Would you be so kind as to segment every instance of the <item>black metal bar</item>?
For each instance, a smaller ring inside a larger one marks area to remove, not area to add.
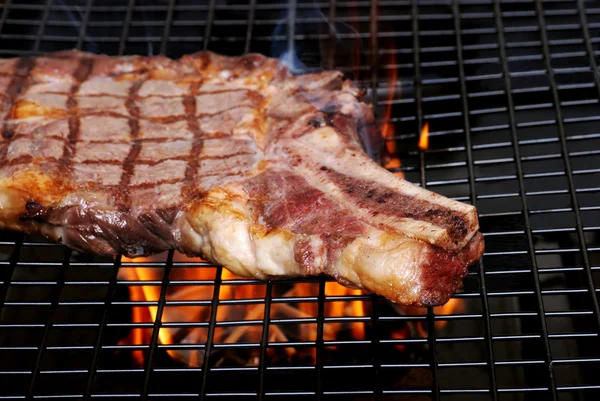
[[[327,57],[325,62],[326,68],[331,69],[335,67],[336,41],[336,36],[337,34],[335,26],[336,22],[336,0],[329,0],[329,5],[328,22],[327,20],[329,35],[329,44],[327,47]]]
[[[219,266],[216,271],[213,296],[211,303],[211,314],[204,355],[202,369],[202,377],[200,393],[200,400],[204,401],[207,392],[206,387],[209,370],[209,366],[210,354],[211,354],[213,345],[215,328],[216,328],[217,311],[219,303],[220,290],[222,279],[222,275],[223,267]]]
[[[124,53],[127,42],[129,35],[129,29],[131,25],[132,17],[135,4],[135,0],[129,0],[125,17],[123,24],[123,27],[120,38],[119,43],[118,55],[123,55]]]
[[[44,331],[40,343],[30,383],[27,392],[26,399],[31,401],[34,397],[34,392],[36,381],[40,371],[40,364],[45,351],[49,333],[51,329],[54,314],[58,306],[60,295],[64,286],[64,280],[66,271],[69,267],[72,251],[70,248],[64,247],[64,255],[63,260],[55,286],[53,287],[54,291],[54,295],[49,310],[48,316],[44,325]]]
[[[50,10],[50,6],[52,2],[52,0],[47,0],[44,9],[41,21],[37,32],[35,41],[33,47],[32,51],[38,51],[42,38],[43,34],[48,18]]]
[[[377,92],[378,88],[379,48],[378,34],[379,32],[378,20],[379,14],[379,4],[378,0],[373,0],[371,3],[369,20],[370,42],[371,57],[370,61],[371,75],[372,103],[375,111],[378,107],[378,96]],[[371,302],[372,306],[371,311],[372,331],[371,336],[372,348],[371,352],[373,369],[374,369],[375,379],[373,385],[374,397],[375,401],[381,398],[382,392],[379,374],[381,367],[379,351],[380,334],[379,331],[379,310],[378,303],[379,297],[376,295],[371,295]]]
[[[75,47],[77,50],[81,50],[83,43],[83,42],[89,21],[89,19],[91,11],[92,4],[94,0],[87,0],[87,1],[84,14],[80,28],[80,29],[77,41]]]
[[[579,203],[573,178],[573,171],[570,160],[560,101],[557,84],[556,83],[552,66],[547,34],[547,30],[541,1],[536,0],[536,9],[540,26],[540,35],[542,39],[542,46],[544,55],[544,59],[550,83],[557,120],[557,124],[565,170],[568,183],[571,203],[573,211],[575,216],[577,233],[580,244],[580,250],[583,258],[588,288],[592,301],[592,305],[598,329],[600,334],[600,306],[596,292],[591,271],[591,264],[589,258],[587,244],[585,239]],[[594,74],[597,80],[598,71],[596,70]],[[593,59],[593,52],[591,56]]]
[[[83,397],[84,401],[88,401],[91,397],[91,393],[95,371],[101,347],[103,336],[105,332],[109,314],[110,306],[116,292],[117,286],[117,277],[119,269],[121,265],[121,255],[117,255],[115,258],[113,272],[111,276],[104,301],[104,310],[99,325],[98,336],[95,343],[87,379],[86,389]]]
[[[246,33],[244,51],[245,53],[249,53],[251,48],[251,40],[254,26],[255,22],[256,0],[250,0],[249,5],[247,24],[247,28]]]
[[[438,368],[437,355],[436,344],[435,321],[435,315],[432,307],[427,307],[427,314],[426,316],[428,329],[428,333],[427,343],[429,347],[430,365],[432,376],[432,399],[438,401],[440,397],[439,375]]]
[[[265,376],[267,364],[267,352],[269,340],[270,315],[271,311],[272,289],[272,282],[268,281],[266,285],[266,290],[263,323],[263,329],[260,350],[259,379],[259,385],[258,392],[259,400],[261,401],[265,399]]]
[[[374,376],[373,390],[374,400],[380,400],[383,394],[380,376],[381,369],[380,354],[380,349],[379,345],[381,341],[379,319],[380,319],[379,302],[380,297],[373,294],[371,297],[371,303],[372,307],[371,316],[372,327],[371,334],[371,341],[372,345],[371,356],[371,362],[373,366]]]
[[[600,95],[600,71],[598,70],[598,66],[595,59],[595,53],[591,37],[589,30],[589,27],[583,0],[577,0],[578,7],[578,11],[580,16],[580,21],[581,25],[587,52],[589,57],[590,64],[593,74],[595,83]]]
[[[161,43],[160,54],[163,55],[167,55],[168,42],[169,42],[171,26],[172,26],[175,4],[176,0],[169,0],[168,7],[162,39]]]
[[[212,30],[212,26],[214,21],[215,9],[215,0],[210,0],[209,8],[207,18],[205,22],[205,28],[203,44],[203,49],[206,50],[208,49],[208,43],[209,45]]]
[[[141,400],[144,401],[148,398],[150,380],[155,363],[155,351],[156,351],[159,339],[159,334],[162,324],[162,316],[166,300],[166,296],[169,285],[170,278],[170,274],[173,264],[172,265],[173,260],[174,250],[170,250],[165,264],[163,277],[161,285],[161,290],[158,302],[156,314],[153,324],[153,328],[149,348],[149,352],[146,358],[144,369],[145,373],[142,392],[141,395]]]
[[[0,313],[4,306],[6,299],[7,294],[9,289],[12,277],[20,256],[20,252],[23,245],[23,234],[17,234],[15,237],[15,244],[9,260],[9,265],[3,268],[2,269],[2,287],[0,287]]]
[[[378,29],[378,10],[379,4],[378,0],[372,0],[370,9],[369,30],[371,56],[369,65],[371,70],[371,79],[372,101],[375,111],[377,110],[378,100],[378,92],[377,94],[378,85],[379,52]]]
[[[419,36],[418,5],[416,0],[413,0],[411,10],[412,18],[413,46],[413,50],[415,74],[415,95],[416,103],[417,125],[418,132],[422,132],[423,124],[421,81],[420,44]],[[435,401],[440,399],[439,375],[438,368],[436,344],[435,321],[434,322],[435,314],[432,307],[427,307],[428,340],[430,362],[430,366],[432,377],[432,397]],[[424,153],[422,149],[419,149],[420,182],[422,187],[426,188],[427,185]]]
[[[324,333],[325,295],[326,281],[322,278],[319,282],[317,324],[316,353],[316,360],[315,360],[317,372],[316,387],[316,392],[317,400],[321,400],[323,396],[322,372],[323,372],[322,356],[324,347]]]
[[[563,156],[565,160],[565,164],[568,164],[567,173],[572,201],[572,206],[576,216],[578,237],[582,244],[582,252],[584,260],[584,265],[588,288],[592,297],[593,308],[599,332],[600,334],[600,306],[596,292],[587,249],[587,244],[585,244],[585,237],[583,233],[583,226],[576,194],[576,189],[573,185],[572,170],[570,164],[569,153],[566,144],[566,140],[563,129],[561,136],[561,144]],[[578,0],[577,2],[583,34],[590,63],[596,87],[600,97],[600,73],[595,58],[595,53],[589,31],[583,0]]]
[[[0,17],[0,38],[2,37],[3,29],[4,26],[10,9],[11,8],[12,0],[6,0],[2,8],[2,13]]]
[[[534,284],[535,294],[539,318],[540,318],[541,336],[543,342],[545,362],[548,369],[548,386],[553,400],[557,400],[557,395],[555,381],[553,372],[551,351],[548,334],[547,324],[539,276],[539,273],[531,229],[531,225],[529,217],[529,210],[526,193],[523,169],[521,161],[514,103],[512,95],[512,86],[510,80],[509,69],[506,52],[506,43],[504,35],[504,25],[501,16],[501,8],[498,0],[495,0],[496,21],[499,41],[499,49],[501,57],[509,116],[509,119],[515,164],[517,171],[517,177],[519,181],[519,190],[528,247],[528,252]]]
[[[452,8],[454,20],[454,29],[456,33],[456,46],[457,62],[459,73],[461,92],[463,123],[465,138],[465,149],[466,153],[469,182],[470,196],[472,204],[477,207],[477,199],[475,183],[475,176],[473,150],[469,117],[468,94],[465,77],[465,66],[463,58],[463,48],[461,36],[461,24],[460,17],[459,2],[455,0]],[[494,354],[492,340],[492,334],[489,303],[486,283],[485,266],[482,260],[477,263],[482,304],[483,308],[484,330],[486,342],[487,359],[490,381],[490,394],[493,401],[498,400],[498,390],[496,376]]]

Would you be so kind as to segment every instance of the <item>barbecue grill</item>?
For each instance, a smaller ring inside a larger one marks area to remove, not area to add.
[[[600,311],[597,292],[600,279],[600,133],[597,126],[600,119],[600,3],[589,1],[522,0],[408,1],[399,0],[306,2],[161,0],[157,1],[4,0],[0,17],[0,56],[7,57],[35,55],[72,48],[109,54],[162,54],[173,57],[206,49],[229,55],[256,52],[283,59],[295,73],[337,67],[366,90],[381,122],[390,156],[382,161],[393,171],[436,192],[477,206],[487,247],[483,260],[471,268],[463,287],[443,309],[401,309],[378,297],[357,292],[338,293],[325,278],[260,282],[231,276],[221,267],[171,252],[147,259],[105,258],[74,252],[38,237],[0,231],[0,399],[89,399],[94,398],[177,399],[217,397],[229,399],[450,400],[596,400],[600,395]],[[429,146],[417,146],[425,125],[429,128]],[[188,291],[185,299],[173,295]]]

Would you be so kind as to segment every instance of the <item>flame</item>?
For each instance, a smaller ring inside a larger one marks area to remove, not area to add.
[[[427,122],[423,125],[423,127],[421,131],[418,146],[421,150],[427,150],[429,146],[429,126]]]
[[[387,155],[384,167],[388,169],[396,169],[401,167],[401,162],[397,154],[396,144],[393,139],[395,135],[395,124],[391,121],[392,115],[393,100],[395,99],[398,74],[398,70],[396,67],[396,55],[394,51],[394,44],[392,43],[390,50],[388,59],[386,64],[390,67],[386,79],[388,83],[388,88],[387,105],[385,110],[381,132],[383,138],[385,142],[385,148]],[[393,173],[403,179],[404,175],[400,170]]]
[[[149,302],[154,304],[132,307],[132,322],[137,323],[155,323],[161,289],[160,283],[163,279],[164,269],[148,265],[157,258],[152,258],[121,259],[124,263],[133,262],[136,267],[124,266],[120,269],[119,278],[127,282],[131,301],[136,303]],[[211,306],[173,306],[169,304],[163,308],[158,340],[162,344],[202,344],[206,342],[207,333],[206,329],[184,327],[180,328],[164,327],[164,323],[189,323],[208,322]],[[344,287],[336,282],[326,282],[325,295],[330,298],[325,302],[324,317],[366,316],[369,312],[363,301],[336,300],[335,297],[359,295],[364,294],[361,290]],[[264,284],[248,285],[231,285],[238,277],[226,269],[222,269],[219,300],[265,298]],[[313,324],[288,325],[278,326],[271,324],[269,328],[269,342],[315,341],[317,337],[317,327]],[[257,325],[242,325],[229,327],[216,327],[214,337],[216,343],[260,342],[262,337],[262,327]],[[219,305],[217,311],[217,321],[261,320],[264,316],[264,303],[245,305]],[[319,303],[315,302],[288,303],[271,303],[271,318],[313,318],[318,316]],[[211,300],[213,286],[190,285],[186,286],[169,286],[166,297],[167,301],[186,301]],[[365,339],[364,322],[326,322],[323,327],[323,337],[325,341],[336,340],[340,333],[346,333],[354,339]],[[171,269],[171,280],[213,280],[216,269],[200,267],[176,268]],[[202,350],[176,348],[167,350],[168,355],[191,366],[200,366],[204,356]],[[147,345],[151,342],[152,329],[145,327],[136,327],[118,344],[125,345]],[[276,295],[287,297],[318,297],[318,283],[297,283],[285,293]],[[282,351],[288,359],[299,353],[307,353],[312,360],[316,360],[315,348],[304,350],[291,347]],[[131,355],[137,364],[144,365],[144,350],[134,350]],[[174,261],[197,262],[202,260],[176,254]],[[267,355],[272,357],[275,352],[270,348]],[[144,286],[145,281],[154,282]]]
[[[160,295],[160,286],[152,285],[129,285],[130,298],[132,302],[143,302],[147,301],[158,302]],[[139,267],[131,269],[125,268],[120,270],[120,274],[126,276],[128,281],[142,281],[161,280],[159,272],[152,268]],[[139,323],[155,322],[157,311],[157,306],[150,305],[146,306],[132,307],[132,322]],[[146,345],[150,343],[151,335],[151,331],[140,327],[132,328],[130,341],[121,340],[120,344]],[[172,344],[173,340],[166,330],[159,330],[159,341],[164,344]],[[127,262],[144,263],[151,262],[151,258],[141,258],[131,259],[123,257],[121,262]],[[143,364],[144,354],[142,350],[133,350],[133,357],[139,364]]]
[[[152,302],[157,305],[149,305],[133,306],[132,311],[132,323],[154,323],[156,319],[161,289],[160,284],[143,285],[144,281],[163,282],[164,269],[143,265],[147,263],[158,261],[159,257],[142,257],[133,259],[122,257],[122,263],[134,263],[141,266],[134,267],[124,266],[119,271],[119,278],[127,283],[132,283],[128,287],[131,302]],[[191,323],[207,320],[210,309],[204,306],[197,307],[181,306],[165,306],[161,318],[162,323],[180,322]],[[160,327],[158,334],[158,341],[162,344],[193,343],[201,343],[205,341],[206,331],[199,328],[170,328]],[[191,301],[206,300],[211,298],[213,290],[212,286],[199,286],[192,285],[171,287],[167,294],[166,299],[170,301]],[[214,279],[215,268],[194,268],[176,269],[171,270],[171,280],[207,280]],[[137,327],[132,329],[128,337],[121,340],[118,344],[135,345],[147,345],[151,342],[152,329]],[[179,360],[186,360],[190,365],[195,366],[200,362],[201,353],[193,350],[168,349],[167,353],[173,358]],[[133,350],[132,357],[141,366],[144,361],[144,352],[140,350]],[[176,262],[202,261],[198,258],[189,258],[177,253]]]
[[[439,316],[448,315],[459,313],[463,313],[465,310],[465,305],[463,300],[456,298],[451,298],[447,303],[441,306],[434,308],[434,313]],[[435,323],[435,329],[439,331],[445,328],[448,322],[447,320],[437,320]]]
[[[164,269],[148,265],[157,258],[123,258],[123,262],[135,262],[135,267],[123,266],[119,273],[119,278],[129,284],[130,300],[136,303],[151,302],[153,305],[141,305],[132,307],[132,322],[137,323],[154,323],[157,317],[157,307],[161,291]],[[174,306],[170,303],[164,306],[157,340],[163,345],[174,344],[203,345],[207,339],[207,328],[193,327],[194,323],[208,322],[211,312],[211,306]],[[335,297],[364,295],[363,291],[346,287],[332,281],[325,284],[324,318],[364,317],[370,315],[370,301],[356,300],[339,300]],[[247,299],[261,299],[265,297],[265,285],[261,283],[253,284],[233,285],[238,277],[224,268],[219,295],[220,300]],[[317,340],[317,324],[280,325],[270,324],[268,338],[270,342],[313,341]],[[259,343],[262,338],[262,325],[257,325],[216,326],[214,337],[214,343],[238,343],[242,342]],[[270,313],[272,319],[303,319],[319,317],[319,302],[272,303]],[[264,303],[229,305],[219,304],[217,311],[217,321],[263,320],[264,314]],[[323,340],[328,341],[338,340],[343,335],[356,340],[366,339],[365,323],[358,321],[334,321],[323,323]],[[211,300],[213,295],[213,285],[170,285],[165,298],[169,301],[186,301]],[[202,267],[175,268],[171,270],[170,281],[201,280],[209,281],[215,278],[216,268]],[[204,356],[202,349],[185,348],[173,348],[166,351],[169,356],[190,366],[201,366]],[[294,356],[307,357],[316,362],[316,351],[315,347],[303,348],[288,347],[281,349],[268,348],[267,358],[283,357],[289,360]],[[313,298],[319,295],[319,283],[296,283],[284,293],[271,294],[278,297]],[[388,334],[393,339],[403,339],[417,336],[427,338],[427,328],[420,322],[404,325]],[[118,344],[147,346],[151,342],[152,329],[147,327],[136,327]],[[433,309],[437,315],[448,315],[464,309],[463,300],[451,299],[447,304]],[[424,314],[423,309],[398,307],[398,312],[405,315]],[[134,349],[132,356],[136,364],[143,365],[146,352]],[[189,258],[176,253],[175,262],[201,262],[200,258]],[[259,364],[259,355],[252,355],[248,361],[237,361],[246,364]],[[443,330],[448,321],[436,320],[435,330]],[[165,323],[185,323],[179,327],[165,327]],[[407,347],[399,343],[396,348],[403,353]],[[224,356],[216,365],[226,361]],[[153,283],[145,285],[145,281]]]

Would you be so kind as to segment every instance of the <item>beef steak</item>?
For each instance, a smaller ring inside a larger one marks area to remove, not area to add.
[[[2,124],[0,147],[0,228],[41,233],[74,249],[108,255],[121,253],[132,258],[173,248],[220,263],[238,275],[263,279],[328,274],[344,285],[366,289],[405,305],[437,305],[446,302],[467,272],[466,267],[481,257],[484,247],[475,208],[412,185],[374,163],[363,151],[360,139],[379,134],[370,108],[358,100],[360,92],[335,71],[293,77],[279,61],[254,54],[228,58],[205,51],[173,60],[162,57],[111,57],[71,51],[36,57],[0,60],[0,120]]]

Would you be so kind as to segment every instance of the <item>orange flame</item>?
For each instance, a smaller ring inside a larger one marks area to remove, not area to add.
[[[464,312],[465,308],[464,307],[465,305],[463,300],[456,298],[451,298],[447,303],[441,306],[434,308],[434,313],[439,316],[449,315]],[[437,331],[444,329],[449,321],[446,320],[437,320],[435,323],[435,327]]]
[[[158,260],[154,258],[122,259],[124,263],[135,263],[136,267],[122,266],[118,276],[128,284],[131,302],[139,303],[146,302],[151,304],[132,307],[132,322],[143,324],[154,323],[156,319],[164,269],[150,266],[150,262]],[[160,344],[201,344],[206,342],[207,333],[206,329],[188,327],[190,323],[208,321],[211,306],[174,306],[168,303],[163,310],[158,338]],[[362,295],[363,291],[345,287],[335,282],[326,282],[325,294],[328,298],[325,304],[324,316],[334,318],[367,316],[369,312],[363,301],[336,300],[335,297]],[[224,268],[219,295],[220,300],[264,298],[266,294],[262,282],[255,285],[231,285],[238,277]],[[261,342],[262,327],[253,325],[217,327],[214,336],[215,343]],[[293,340],[306,341],[315,341],[317,337],[317,325],[302,324],[292,330],[289,325],[279,326],[271,324],[269,328],[269,341],[284,342]],[[271,318],[313,318],[318,316],[318,302],[272,303],[271,308]],[[259,320],[264,318],[264,303],[249,305],[219,305],[217,311],[217,321],[237,320]],[[166,297],[167,301],[188,301],[211,300],[213,287],[189,284],[189,286],[170,286]],[[327,341],[335,340],[342,331],[357,339],[365,339],[364,322],[349,322],[327,322],[323,328],[323,338]],[[186,281],[213,280],[215,268],[194,267],[182,268],[175,267],[171,271],[170,280]],[[168,355],[191,366],[199,366],[204,358],[202,350],[174,348],[167,350]],[[153,329],[146,327],[137,327],[132,329],[128,337],[119,342],[123,345],[149,345]],[[319,296],[317,283],[296,284],[284,294],[276,295],[287,297],[315,297]],[[313,348],[304,350],[291,347],[283,350],[288,359],[299,352],[307,353],[315,361],[317,351]],[[138,364],[144,365],[144,350],[134,350],[131,355]],[[202,261],[177,254],[173,261]],[[185,327],[164,327],[164,323],[186,323]],[[276,351],[269,349],[269,355]]]
[[[427,150],[429,146],[429,127],[428,123],[425,123],[421,131],[419,140],[418,145],[418,147],[422,150]]]
[[[386,79],[388,83],[388,89],[387,104],[384,116],[381,132],[383,138],[385,142],[385,146],[387,154],[387,160],[384,165],[385,168],[390,169],[397,169],[402,165],[397,153],[396,144],[393,139],[395,135],[395,124],[391,121],[393,102],[396,96],[396,91],[398,71],[396,64],[396,56],[394,51],[390,51],[387,63],[388,67],[388,73]],[[394,172],[399,178],[404,178],[404,174],[400,171]],[[392,43],[391,50],[395,49]]]
[[[120,278],[129,284],[130,300],[136,303],[147,302],[151,305],[133,306],[132,319],[134,323],[146,324],[155,323],[164,269],[143,265],[157,259],[151,258],[141,258],[133,259],[123,258],[123,262],[134,262],[138,267],[123,266],[119,273]],[[199,348],[207,339],[207,328],[189,328],[190,324],[209,321],[211,306],[173,306],[168,304],[164,306],[158,337],[160,344],[198,344]],[[364,317],[370,314],[370,303],[360,300],[337,300],[336,297],[359,296],[365,294],[361,290],[344,287],[336,282],[326,282],[325,289],[324,317],[329,318]],[[262,283],[247,285],[232,285],[238,277],[223,268],[219,300],[264,298],[266,294]],[[313,324],[285,325],[281,326],[270,324],[268,338],[270,342],[315,341],[317,337],[317,327]],[[262,328],[259,324],[238,326],[216,327],[214,337],[215,343],[261,342]],[[257,304],[219,305],[217,311],[217,321],[262,320],[264,315],[264,303]],[[303,302],[299,303],[271,303],[270,318],[294,318],[299,319],[314,318],[318,316],[319,302]],[[328,341],[339,339],[340,333],[346,333],[356,340],[366,339],[365,324],[359,321],[334,321],[325,323],[323,327],[323,340]],[[170,286],[166,297],[168,301],[186,302],[212,299],[213,286],[188,285]],[[172,268],[170,280],[185,281],[214,280],[216,268],[204,267]],[[200,366],[204,355],[201,349],[166,349],[169,356],[190,366]],[[272,294],[281,297],[301,298],[318,296],[318,283],[297,283],[284,294]],[[132,329],[128,337],[120,341],[120,345],[149,345],[153,329],[145,327],[137,327]],[[420,323],[408,324],[390,333],[391,339],[402,339],[414,336],[427,337],[427,329]],[[463,300],[451,299],[447,304],[434,308],[435,313],[441,316],[464,310]],[[316,348],[301,349],[288,347],[281,350],[288,359],[299,353],[316,360]],[[131,355],[139,365],[143,365],[145,356],[143,350],[134,350]],[[422,309],[398,307],[398,311],[407,315],[423,313]],[[177,253],[174,261],[201,262],[199,258],[188,258]],[[435,330],[442,330],[448,322],[443,320],[435,320]],[[165,327],[165,323],[184,323],[179,327]],[[276,350],[269,348],[266,357],[272,357]],[[399,351],[405,351],[405,345],[396,345]],[[256,355],[251,361],[243,363],[258,363]]]
[[[130,298],[132,302],[158,302],[160,294],[160,286],[152,285],[129,285]],[[152,268],[138,267],[140,268],[120,268],[120,276],[126,276],[127,280],[133,282],[139,282],[161,280],[162,272]],[[138,306],[132,308],[132,321],[135,323],[154,323],[156,318],[157,310],[157,305],[149,305],[147,306]],[[132,328],[130,341],[121,340],[120,344],[146,345],[150,343],[151,331],[140,327]],[[159,330],[159,341],[164,344],[169,344],[174,343],[166,330]],[[144,354],[142,350],[133,350],[133,357],[138,363],[143,364]],[[144,263],[152,261],[148,258],[143,258],[131,259],[123,257],[122,262],[129,262]]]

